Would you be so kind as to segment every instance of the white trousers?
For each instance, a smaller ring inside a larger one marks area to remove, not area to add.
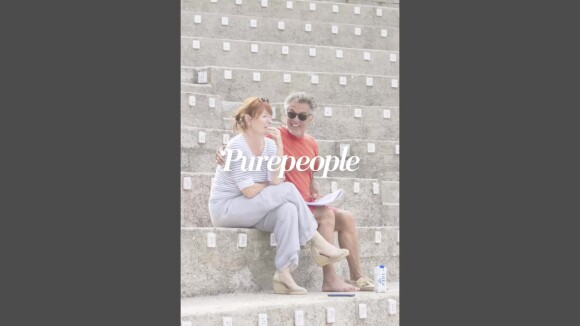
[[[217,227],[231,227],[254,228],[262,231],[273,232],[277,243],[277,250],[275,258],[275,267],[279,271],[287,267],[293,270],[298,266],[300,246],[305,245],[313,236],[317,229],[317,224],[313,215],[295,186],[287,181],[277,185],[272,185],[265,188],[258,194],[250,199],[242,195],[234,198],[210,201],[209,210],[213,225]]]

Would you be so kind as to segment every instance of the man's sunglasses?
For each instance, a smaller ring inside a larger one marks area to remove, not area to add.
[[[298,114],[292,111],[287,112],[288,119],[294,119],[297,115],[300,121],[305,121],[308,117],[312,115],[313,114],[301,113]]]

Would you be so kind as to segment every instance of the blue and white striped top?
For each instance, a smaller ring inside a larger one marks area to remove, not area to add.
[[[242,195],[241,190],[256,183],[270,181],[271,175],[267,168],[267,163],[270,158],[276,155],[277,147],[273,139],[265,138],[265,145],[261,156],[263,159],[260,166],[257,166],[259,156],[254,155],[242,134],[238,134],[229,141],[226,147],[226,157],[231,152],[231,160],[228,171],[223,167],[218,165],[211,188],[209,200],[233,198]],[[235,150],[241,151],[242,159],[238,160],[233,160],[239,156]],[[241,166],[245,160],[244,167]],[[227,166],[227,160],[225,164]]]

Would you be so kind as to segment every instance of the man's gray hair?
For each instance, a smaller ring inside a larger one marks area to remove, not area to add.
[[[287,96],[284,102],[284,110],[287,111],[290,104],[294,102],[301,103],[305,103],[309,105],[312,111],[316,108],[316,103],[313,97],[309,96],[304,92],[294,92]]]

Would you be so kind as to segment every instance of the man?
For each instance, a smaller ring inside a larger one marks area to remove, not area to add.
[[[338,232],[339,247],[350,250],[350,254],[347,258],[351,280],[343,281],[337,274],[333,263],[323,267],[323,278],[322,291],[329,292],[374,291],[374,282],[363,274],[360,262],[360,252],[358,236],[356,232],[355,220],[351,212],[326,206],[310,207],[318,224],[318,231],[328,242],[333,243],[334,239],[334,231]],[[313,120],[312,112],[315,107],[315,100],[304,93],[300,92],[291,94],[285,99],[284,108],[288,117],[286,126],[280,127],[283,145],[284,155],[291,156],[297,159],[306,155],[311,160],[318,155],[318,146],[315,139],[305,133]],[[285,180],[294,184],[306,202],[315,201],[319,196],[319,190],[313,176],[313,171],[309,168],[303,172],[294,168],[285,172]],[[223,164],[223,158],[217,153],[216,159],[218,163]]]

